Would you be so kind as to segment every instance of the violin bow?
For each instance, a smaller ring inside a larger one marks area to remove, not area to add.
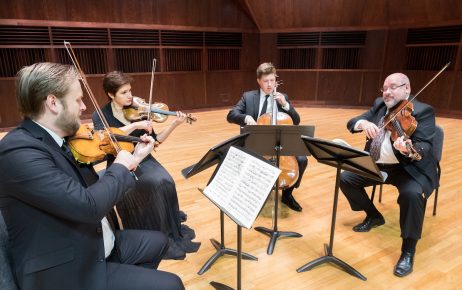
[[[64,40],[64,45],[74,67],[77,71],[83,84],[86,91],[97,113],[103,124],[104,129],[107,133],[109,137],[111,143],[114,147],[117,153],[121,152],[121,148],[116,138],[109,129],[108,123],[102,112],[86,79],[86,77],[82,70],[73,50],[72,45],[68,42]],[[116,205],[114,205],[113,208],[115,213],[117,217],[117,221],[120,229],[123,229],[123,223],[118,212]],[[131,172],[132,175],[137,181],[138,179],[134,172]]]
[[[70,42],[64,41],[64,45],[74,67],[77,71],[79,75],[83,85],[97,113],[103,124],[104,129],[107,133],[110,141],[112,145],[115,149],[118,154],[122,150],[118,142],[110,131],[108,123],[102,112],[92,91],[86,79],[86,76],[81,68]]]
[[[155,72],[156,68],[157,60],[156,58],[153,58],[152,65],[151,80],[150,89],[150,93],[148,105],[148,111],[147,120],[150,121],[151,121],[151,109],[153,94],[153,88]]]
[[[412,102],[421,92],[437,78],[451,63],[452,62],[448,62],[438,73],[421,88],[408,102]],[[386,127],[396,116],[399,112],[398,110],[390,119],[389,117],[389,119],[383,126],[378,129],[380,130]]]

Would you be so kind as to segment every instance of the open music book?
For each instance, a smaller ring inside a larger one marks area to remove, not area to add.
[[[229,150],[217,173],[211,182],[203,191],[204,195],[208,198],[228,216],[236,223],[248,229],[250,229],[269,194],[281,170],[275,167],[262,158],[253,154],[246,150],[232,146]]]

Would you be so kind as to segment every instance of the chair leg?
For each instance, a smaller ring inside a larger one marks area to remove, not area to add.
[[[379,199],[379,203],[382,203],[382,196],[383,184],[380,184]]]
[[[437,187],[435,191],[434,203],[433,212],[433,216],[437,215],[436,214],[437,206],[438,195],[439,187]]]
[[[376,189],[376,185],[373,185],[373,187],[370,200],[371,200],[372,204],[374,201],[375,193]]]

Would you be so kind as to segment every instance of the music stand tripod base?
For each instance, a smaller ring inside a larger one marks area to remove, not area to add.
[[[310,270],[315,267],[324,263],[331,263],[339,267],[351,275],[357,277],[362,280],[365,281],[368,279],[355,269],[343,261],[332,255],[332,253],[328,245],[324,243],[325,253],[326,255],[317,259],[314,260],[304,265],[296,270],[299,273],[304,272]]]
[[[302,237],[302,235],[298,233],[294,232],[282,231],[275,230],[263,227],[255,227],[255,230],[261,233],[265,234],[270,237],[270,241],[267,250],[267,254],[270,255],[272,254],[274,250],[275,244],[278,238],[283,237],[293,237],[295,238]]]
[[[211,284],[210,285],[216,289],[221,290],[233,290],[235,289],[224,284],[217,282],[213,281],[209,283]]]
[[[236,256],[237,256],[237,250],[224,247],[221,243],[214,239],[210,239],[210,241],[215,248],[216,249],[216,253],[211,256],[198,272],[198,275],[201,275],[211,268],[211,266],[221,257],[225,255]],[[242,252],[242,259],[258,261],[258,258],[254,256],[244,252]]]
[[[275,244],[278,238],[283,237],[287,237],[298,238],[303,236],[299,233],[287,231],[279,231],[278,228],[278,189],[277,187],[275,193],[274,212],[274,224],[273,229],[271,229],[263,227],[255,227],[255,230],[266,235],[270,237],[270,240],[268,245],[267,252],[268,255],[272,255],[274,251]],[[277,153],[277,160],[279,160],[279,150]],[[278,184],[278,181],[276,181],[276,184]],[[276,162],[279,163],[279,161]]]
[[[237,256],[237,250],[231,249],[225,247],[224,236],[224,213],[220,209],[220,229],[221,243],[214,239],[209,239],[216,250],[216,253],[211,256],[198,272],[198,275],[201,275],[207,271],[213,264],[219,258],[225,255]],[[253,260],[257,262],[258,258],[254,256],[244,252],[242,252],[241,255],[243,259],[248,260]]]

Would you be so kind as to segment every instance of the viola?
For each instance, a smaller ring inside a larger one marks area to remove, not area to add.
[[[403,139],[404,141],[410,138],[416,129],[418,123],[412,115],[413,109],[413,103],[406,100],[402,100],[396,104],[384,118],[384,128],[391,132],[391,140],[394,141],[400,137],[404,137]],[[417,151],[412,144],[406,142],[406,149],[410,152],[410,156],[412,160],[421,160],[422,157]]]
[[[413,111],[413,105],[412,101],[429,85],[449,66],[451,62],[448,62],[442,69],[419,90],[413,97],[408,100],[402,100],[396,104],[384,118],[384,125],[380,129],[388,129],[391,133],[391,138],[393,142],[399,137],[403,136],[405,140],[409,139],[412,134],[413,134],[417,127],[417,122],[411,114]],[[406,142],[406,146],[412,160],[421,160],[422,156],[420,155],[412,145]]]
[[[91,163],[103,160],[108,155],[116,156],[118,151],[112,142],[114,139],[118,141],[119,150],[126,150],[130,152],[134,152],[134,147],[133,143],[143,142],[140,138],[127,135],[125,132],[117,128],[111,127],[109,129],[110,133],[105,130],[93,130],[86,124],[82,124],[74,136],[68,138],[68,143],[74,157],[79,163]]]
[[[165,122],[169,115],[176,116],[178,112],[174,111],[169,111],[167,104],[157,102],[150,105],[146,103],[144,99],[137,97],[133,97],[132,105],[128,107],[123,109],[124,115],[127,120],[133,122],[142,120],[146,120],[150,114],[151,121],[159,123]],[[198,120],[190,115],[192,114],[187,114],[186,122],[190,124],[194,121]]]

